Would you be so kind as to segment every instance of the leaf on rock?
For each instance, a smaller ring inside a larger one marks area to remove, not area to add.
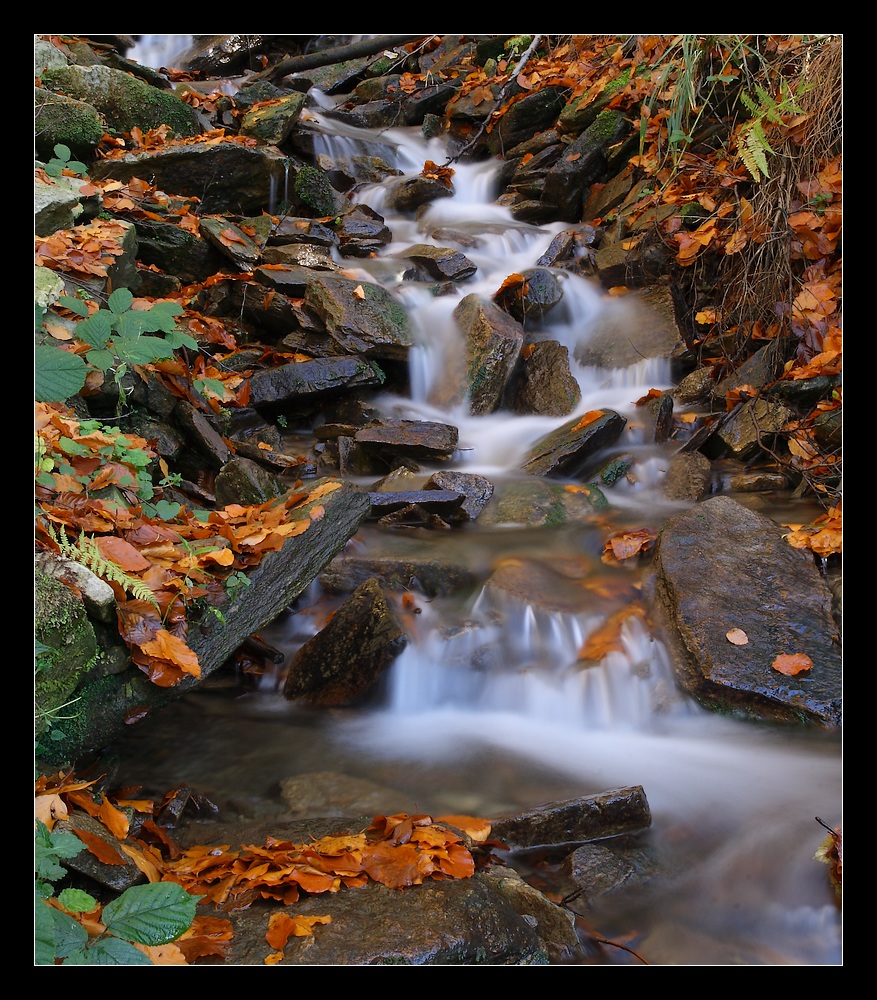
[[[732,644],[740,646],[748,644],[749,640],[747,634],[742,629],[734,628],[726,632],[726,637]]]
[[[805,654],[781,654],[776,657],[772,664],[773,669],[786,675],[792,676],[811,669],[813,666],[812,660]]]
[[[103,864],[112,865],[125,865],[126,861],[113,846],[102,838],[90,832],[72,825],[72,830],[85,845],[89,852]]]

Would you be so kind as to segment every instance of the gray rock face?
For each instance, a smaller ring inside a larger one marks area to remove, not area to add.
[[[737,717],[810,724],[830,728],[842,725],[842,661],[839,635],[831,613],[832,594],[809,553],[791,547],[782,537],[782,529],[767,517],[752,511],[732,499],[720,496],[703,502],[667,521],[660,533],[653,558],[656,606],[674,650],[678,684],[706,707]],[[782,673],[774,665],[779,655],[804,654],[813,666],[793,676]],[[737,645],[727,637],[731,629],[741,629],[748,641]]]

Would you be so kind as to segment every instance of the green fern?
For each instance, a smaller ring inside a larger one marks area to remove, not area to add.
[[[57,533],[52,524],[47,523],[48,532],[59,548],[60,554],[64,557],[80,563],[106,581],[117,584],[136,599],[150,604],[160,610],[160,606],[151,588],[142,581],[125,573],[118,565],[103,557],[95,540],[81,533],[78,544],[69,541],[65,535]]]
[[[740,101],[752,117],[741,126],[738,142],[738,151],[748,171],[755,181],[759,181],[770,176],[767,157],[776,153],[768,141],[765,129],[765,121],[774,124],[782,124],[784,115],[802,112],[797,99],[807,90],[811,88],[813,84],[800,84],[794,95],[786,83],[780,82],[780,97],[778,101],[757,84],[754,89],[757,101],[747,92],[740,93]]]

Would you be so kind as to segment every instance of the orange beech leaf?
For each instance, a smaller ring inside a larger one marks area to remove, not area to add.
[[[604,415],[602,410],[591,410],[584,414],[581,419],[571,430],[572,433],[583,429],[595,421],[599,419]]]
[[[128,815],[110,802],[108,798],[104,797],[97,810],[96,817],[118,840],[123,840],[128,836],[130,825]]]
[[[233,926],[228,919],[222,918],[196,915],[191,927],[179,938],[174,942],[184,955],[189,963],[200,957],[213,956],[226,958],[233,936]]]
[[[149,957],[153,965],[171,965],[175,966],[188,965],[188,961],[179,947],[174,943],[157,946],[151,946],[134,943],[134,947]]]
[[[420,852],[413,844],[392,845],[386,842],[381,842],[365,851],[363,855],[363,868],[371,878],[390,888],[400,889],[407,886],[420,884],[435,871],[436,866],[427,853]]]
[[[646,528],[631,531],[619,532],[610,537],[605,543],[601,560],[606,563],[620,562],[639,554],[648,554],[657,536],[653,530]]]
[[[786,675],[792,676],[811,669],[813,666],[811,659],[805,654],[781,654],[776,657],[772,664],[773,669]]]
[[[201,673],[198,657],[183,641],[164,629],[159,629],[154,639],[141,645],[141,649],[147,654],[168,660],[179,667],[186,673],[199,678]]]
[[[746,645],[749,641],[747,634],[742,630],[738,628],[734,628],[725,633],[728,641],[735,645]]]
[[[124,539],[114,536],[105,536],[96,538],[96,543],[102,556],[106,559],[121,567],[126,573],[137,573],[142,571],[150,565],[138,550]]]
[[[101,862],[108,865],[125,865],[126,861],[112,845],[98,836],[71,824],[71,829],[84,844],[88,851]]]
[[[491,831],[491,824],[489,820],[465,815],[450,814],[436,817],[436,821],[448,824],[462,830],[472,840],[477,843],[482,843],[488,839]]]
[[[328,915],[322,916],[307,916],[299,914],[292,916],[281,910],[272,914],[269,920],[269,928],[265,937],[266,941],[271,947],[282,951],[291,936],[303,937],[308,936],[313,936],[313,928],[317,925],[332,923],[332,917]]]
[[[448,846],[445,856],[437,856],[439,870],[445,875],[455,878],[464,878],[471,877],[475,870],[475,861],[468,849],[459,844],[453,844]]]
[[[629,618],[634,617],[645,618],[645,611],[641,605],[631,604],[610,615],[603,625],[590,634],[577,653],[577,660],[600,661],[610,652],[621,652],[624,648],[621,635],[624,622]]]
[[[56,823],[68,819],[68,809],[63,799],[56,793],[50,794],[39,794],[35,796],[34,811],[35,820],[40,821],[51,831]]]

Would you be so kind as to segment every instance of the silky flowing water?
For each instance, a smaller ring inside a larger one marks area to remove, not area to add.
[[[471,522],[448,531],[364,525],[344,551],[359,555],[425,555],[458,563],[484,583],[497,568],[510,567],[525,581],[516,591],[479,586],[429,599],[413,578],[406,601],[393,597],[409,635],[409,644],[388,670],[383,686],[367,706],[315,710],[283,700],[283,667],[344,597],[323,593],[317,583],[260,635],[287,655],[255,683],[245,678],[207,686],[133,728],[118,747],[121,782],[141,785],[156,796],[184,783],[219,804],[258,818],[281,812],[280,781],[291,776],[330,771],[378,782],[410,801],[410,812],[451,812],[490,817],[551,801],[642,784],[652,811],[652,827],[643,837],[669,874],[636,891],[617,891],[577,907],[599,936],[625,944],[651,965],[841,965],[842,923],[825,867],[813,858],[829,826],[842,822],[842,745],[840,735],[732,721],[702,710],[674,687],[669,651],[636,615],[626,619],[620,648],[586,669],[577,657],[585,639],[610,616],[641,597],[644,567],[607,566],[600,558],[605,539],[618,527],[657,527],[682,506],[663,497],[660,482],[676,444],[656,445],[635,401],[652,389],[672,388],[666,362],[644,362],[624,371],[583,368],[572,360],[573,349],[602,322],[637,322],[629,306],[587,279],[559,270],[564,300],[529,334],[566,344],[583,399],[566,419],[502,413],[478,417],[430,405],[430,390],[448,355],[463,348],[450,314],[465,293],[491,297],[508,276],[533,266],[563,225],[521,225],[495,202],[497,160],[476,164],[454,163],[454,196],[436,201],[416,218],[393,213],[380,186],[360,185],[353,198],[383,215],[395,241],[375,259],[337,259],[350,274],[385,285],[407,310],[414,329],[409,394],[375,399],[385,416],[442,421],[459,427],[459,449],[450,461],[423,468],[424,477],[439,469],[479,473],[501,488],[528,477],[516,472],[529,445],[569,417],[608,406],[629,418],[622,446],[636,457],[632,474],[609,491],[610,512],[553,527]],[[377,150],[407,174],[418,174],[427,160],[445,164],[447,149],[412,128],[373,133],[339,127],[313,112],[323,149],[334,157]],[[479,269],[452,293],[436,296],[428,285],[402,279],[407,262],[390,256],[417,242],[460,248]],[[801,518],[789,499],[770,495],[762,507],[780,523]],[[599,965],[638,964],[627,951],[609,947]],[[458,247],[448,232],[467,236]]]

